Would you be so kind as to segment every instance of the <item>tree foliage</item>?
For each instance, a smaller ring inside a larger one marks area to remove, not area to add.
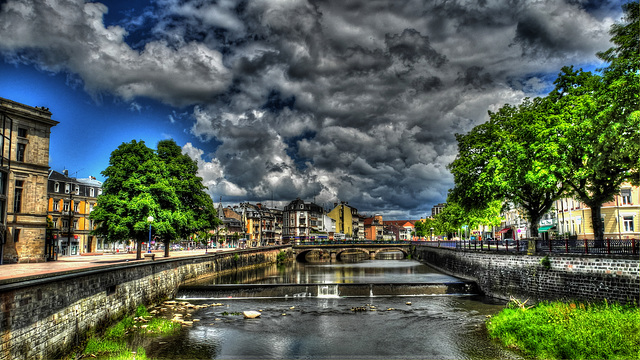
[[[600,239],[604,236],[600,216],[600,209],[603,203],[613,199],[623,181],[640,182],[640,115],[638,99],[640,92],[640,42],[638,1],[624,4],[625,22],[612,26],[611,31],[613,47],[596,55],[608,63],[600,75],[575,69],[571,66],[564,67],[554,83],[555,89],[545,98],[525,99],[519,106],[505,105],[498,112],[490,113],[490,121],[474,128],[468,134],[456,135],[460,154],[449,166],[456,181],[450,197],[467,211],[484,208],[491,200],[509,200],[524,210],[531,226],[533,236],[537,236],[537,225],[541,216],[551,208],[553,201],[565,192],[576,196],[592,209],[592,220],[595,238]]]
[[[189,233],[215,226],[217,219],[211,198],[206,195],[202,184],[195,175],[196,167],[194,161],[179,152],[175,153],[175,148],[180,149],[173,141],[159,143],[160,155],[146,146],[144,142],[134,140],[129,143],[124,143],[112,152],[108,166],[102,173],[105,178],[102,194],[98,198],[96,207],[89,217],[97,223],[93,233],[104,238],[108,242],[135,240],[137,244],[137,257],[140,258],[141,243],[148,239],[150,225],[154,236],[165,240],[165,255],[168,251],[168,241],[185,236]],[[153,216],[153,222],[146,221],[149,216]]]
[[[458,157],[448,166],[455,178],[455,186],[450,197],[468,211],[485,211],[491,201],[510,201],[522,208],[530,222],[533,236],[537,236],[537,225],[540,219],[551,207],[554,200],[562,193],[563,188],[556,173],[540,160],[540,154],[544,149],[539,146],[545,142],[538,143],[540,131],[548,127],[550,122],[547,109],[549,105],[545,99],[537,98],[532,100],[526,99],[518,106],[506,105],[494,113],[490,112],[490,122],[479,125],[466,135],[457,135],[459,151]]]

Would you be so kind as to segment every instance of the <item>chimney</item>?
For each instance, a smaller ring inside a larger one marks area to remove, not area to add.
[[[64,171],[63,169],[63,174],[66,176],[68,176],[68,171],[66,168]]]

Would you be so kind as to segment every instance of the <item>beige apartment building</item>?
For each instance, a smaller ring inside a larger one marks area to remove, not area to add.
[[[640,239],[640,188],[627,183],[623,183],[618,194],[609,202],[602,205],[601,212],[601,220],[604,225],[604,238],[619,239]],[[594,234],[591,216],[591,209],[579,201],[571,198],[564,198],[556,201],[555,206],[557,213],[557,233],[573,235],[580,239],[594,239]]]
[[[0,148],[0,256],[1,263],[31,262],[44,262],[52,255],[53,245],[47,242],[47,182],[49,167],[49,152],[51,128],[60,122],[51,119],[51,113],[48,108],[28,106],[8,99],[0,98],[0,122],[2,133]]]

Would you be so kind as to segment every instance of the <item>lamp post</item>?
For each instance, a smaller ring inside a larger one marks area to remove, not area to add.
[[[148,249],[147,253],[151,253],[151,225],[154,220],[153,216],[148,216],[147,220],[149,223],[149,234]]]

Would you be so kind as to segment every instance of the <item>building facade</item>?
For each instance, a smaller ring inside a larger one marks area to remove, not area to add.
[[[601,220],[604,226],[604,238],[619,239],[640,239],[640,188],[624,182],[612,201],[603,204],[601,208]],[[580,201],[572,198],[563,198],[556,201],[554,206],[556,214],[557,226],[552,233],[556,236],[574,236],[579,239],[594,239],[593,225],[591,217],[591,209]]]
[[[385,229],[393,235],[393,240],[400,241],[411,241],[413,238],[413,233],[415,230],[415,225],[416,220],[394,220],[390,221],[383,221]]]
[[[97,203],[97,198],[102,192],[102,183],[94,177],[79,179],[69,177],[67,169],[62,173],[51,170],[48,177],[48,216],[50,223],[49,236],[53,237],[54,249],[57,256],[71,256],[100,251],[108,250],[108,244],[104,243],[103,239],[97,238],[90,233],[94,229],[93,222],[89,217]]]
[[[47,242],[46,232],[47,226],[47,181],[49,166],[49,149],[51,128],[60,122],[51,119],[51,112],[46,108],[28,106],[0,97],[0,124],[2,124],[2,138],[0,162],[0,263],[33,262],[44,262],[52,256],[53,245]]]
[[[235,248],[240,246],[241,239],[244,239],[245,235],[245,230],[242,221],[242,216],[233,210],[231,207],[223,208],[221,203],[220,203],[217,210],[217,216],[223,222],[220,228],[216,230],[219,237],[218,243],[221,239],[224,246]]]
[[[446,203],[441,203],[432,207],[432,211],[431,216],[432,218],[436,216],[442,212],[446,206]]]
[[[354,216],[357,216],[357,209],[349,207],[345,202],[339,204],[335,203],[333,208],[328,214],[329,217],[335,220],[335,234],[340,234],[339,237],[343,237],[349,239],[353,238],[353,234]]]
[[[383,217],[380,215],[376,215],[365,219],[364,223],[365,235],[365,240],[382,240],[384,236],[384,226]]]
[[[282,239],[283,243],[298,243],[302,241],[310,241],[312,234],[322,234],[325,227],[323,223],[323,215],[325,215],[324,209],[320,206],[313,203],[307,203],[298,198],[286,205],[283,211],[283,226]]]

